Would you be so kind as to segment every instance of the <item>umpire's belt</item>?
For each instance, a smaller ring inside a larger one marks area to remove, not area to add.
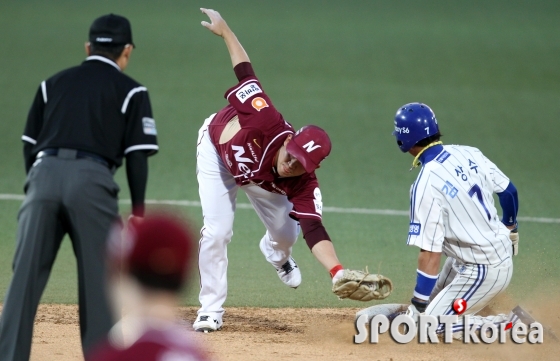
[[[107,167],[112,171],[114,167],[111,163],[104,158],[98,155],[93,153],[80,150],[71,149],[65,148],[46,148],[41,151],[37,154],[36,159],[38,159],[49,156],[57,156],[61,158],[72,159],[87,159],[101,164]]]

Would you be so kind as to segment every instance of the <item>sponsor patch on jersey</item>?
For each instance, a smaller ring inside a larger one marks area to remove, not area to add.
[[[450,154],[450,153],[444,150],[436,159],[437,162],[442,163],[449,158]]]
[[[232,166],[232,162],[230,161],[228,153],[225,153],[225,157],[226,163],[230,169]]]
[[[254,160],[257,164],[259,161],[259,159],[256,153],[253,148],[252,144],[249,142],[248,141],[247,145]]]
[[[320,201],[322,201],[322,195],[320,190],[318,187],[314,189],[313,193],[315,200]]]
[[[314,200],[315,210],[318,214],[322,215],[322,209],[323,205],[322,202],[315,199]]]
[[[420,235],[421,228],[421,224],[419,223],[410,223],[409,228],[409,235]]]
[[[255,97],[251,102],[252,107],[258,111],[259,111],[264,108],[268,107],[266,100],[261,97]]]
[[[152,118],[147,117],[143,117],[142,119],[143,129],[144,134],[151,135],[157,135],[155,120]]]
[[[274,190],[274,192],[285,195],[287,195],[287,193],[276,185],[274,182],[270,182],[270,184]]]
[[[247,99],[256,94],[261,93],[262,93],[262,91],[259,86],[255,83],[249,83],[242,87],[238,90],[236,92],[236,96],[241,103],[244,103]]]

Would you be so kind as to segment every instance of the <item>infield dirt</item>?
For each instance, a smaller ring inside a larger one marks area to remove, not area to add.
[[[505,344],[464,344],[460,341],[449,344],[419,344],[415,341],[406,345],[397,344],[388,335],[381,335],[379,344],[353,344],[353,338],[356,333],[353,321],[357,308],[304,309],[284,308],[227,308],[224,318],[224,326],[221,331],[207,334],[193,332],[192,336],[202,344],[214,360],[326,360],[382,360],[386,361],[409,360],[439,361],[444,360],[557,360],[560,344],[546,337],[543,344],[515,344],[510,340]],[[68,361],[83,360],[79,337],[79,329],[76,305],[40,305],[36,319],[31,361]],[[531,311],[538,320],[560,331],[560,317],[552,304],[534,304]],[[484,312],[503,311],[514,306],[505,296],[494,302]],[[196,307],[181,307],[178,312],[188,328],[196,316]]]

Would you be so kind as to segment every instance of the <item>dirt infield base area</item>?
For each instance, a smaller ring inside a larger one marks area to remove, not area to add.
[[[410,360],[434,361],[439,360],[558,360],[560,344],[545,337],[543,344],[515,344],[509,339],[507,344],[467,344],[457,341],[451,344],[420,344],[415,341],[405,345],[395,343],[388,335],[381,335],[379,344],[371,344],[367,341],[361,344],[353,344],[353,338],[356,333],[353,322],[355,313],[358,309],[345,308],[325,309],[301,309],[281,308],[275,309],[253,308],[227,308],[224,320],[224,326],[221,331],[207,334],[193,332],[192,337],[198,339],[215,360],[350,360],[381,360],[385,361]],[[76,305],[41,305],[36,318],[31,361],[66,361],[83,360],[79,337],[79,329]],[[196,316],[196,307],[179,308],[179,316],[190,325]],[[557,330],[560,325],[558,313],[554,312],[554,319],[549,318],[549,325]]]

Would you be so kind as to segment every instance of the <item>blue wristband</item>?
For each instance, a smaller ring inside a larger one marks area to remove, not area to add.
[[[423,300],[429,300],[430,295],[437,281],[438,275],[433,276],[425,273],[417,269],[417,279],[416,286],[414,290],[414,297]]]

